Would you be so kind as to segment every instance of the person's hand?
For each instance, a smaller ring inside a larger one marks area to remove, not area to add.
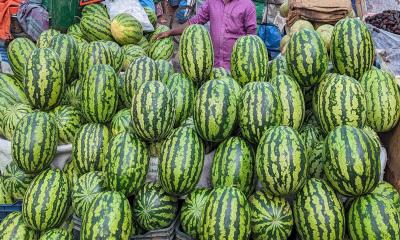
[[[165,31],[167,32],[163,32],[158,34],[154,37],[156,41],[157,40],[158,40],[166,38],[170,36],[170,31]]]

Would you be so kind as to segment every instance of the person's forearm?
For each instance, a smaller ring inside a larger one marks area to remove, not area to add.
[[[185,23],[179,27],[171,29],[169,33],[170,36],[174,36],[181,35],[187,26],[188,27],[190,24],[187,22]]]

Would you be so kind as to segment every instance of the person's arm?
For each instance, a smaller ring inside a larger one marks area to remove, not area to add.
[[[246,34],[250,35],[254,35],[256,34],[257,26],[256,10],[254,4],[247,12],[244,21]]]
[[[208,22],[210,17],[209,16],[209,0],[206,0],[206,1],[200,8],[195,16],[194,16],[188,21],[182,25],[176,28],[174,28],[169,31],[164,32],[159,34],[155,37],[158,41],[158,39],[162,39],[167,37],[181,35],[186,27],[193,24],[202,24],[202,25]]]

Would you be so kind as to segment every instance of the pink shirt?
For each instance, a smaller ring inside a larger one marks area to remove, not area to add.
[[[197,14],[189,20],[189,24],[204,24],[210,21],[210,33],[213,44],[214,52],[214,61],[215,67],[223,67],[229,70],[230,68],[230,62],[231,54],[235,41],[240,37],[246,35],[252,35],[256,34],[257,23],[256,22],[256,11],[254,3],[250,0],[233,0],[224,2],[224,0],[206,0],[205,2],[197,12]]]

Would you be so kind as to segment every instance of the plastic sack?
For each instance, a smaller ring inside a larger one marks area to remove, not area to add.
[[[271,57],[271,59],[273,59],[279,55],[280,51],[280,42],[282,38],[282,34],[277,26],[273,24],[268,23],[266,24],[261,24],[258,29],[258,35],[263,41]]]
[[[154,12],[155,10],[155,5],[153,0],[139,0],[140,3],[142,7],[146,7],[152,9]]]
[[[127,13],[131,15],[137,19],[141,24],[143,28],[143,31],[148,32],[154,31],[154,28],[150,22],[147,15],[142,6],[138,0],[105,0],[103,3],[107,8],[110,18],[111,19],[112,19],[117,15],[121,13]]]
[[[41,5],[29,2],[28,2],[21,5],[19,11],[17,15],[17,19],[25,33],[29,35],[32,39],[36,41],[39,37],[41,33],[49,28],[49,14]]]

